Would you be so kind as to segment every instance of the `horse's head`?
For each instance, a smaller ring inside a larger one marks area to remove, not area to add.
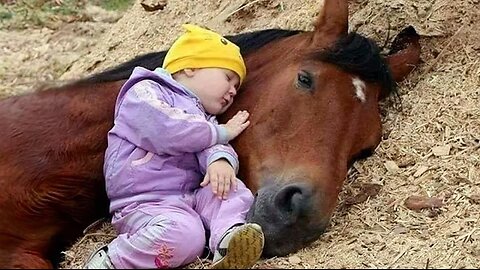
[[[240,176],[257,195],[248,217],[249,221],[261,224],[266,236],[265,256],[283,255],[295,251],[318,238],[325,230],[336,205],[350,163],[362,154],[373,151],[381,140],[382,130],[378,101],[389,94],[395,87],[395,82],[406,76],[419,61],[418,37],[412,28],[404,32],[395,44],[397,52],[383,59],[377,46],[370,40],[355,33],[348,34],[348,12],[347,1],[335,0],[326,0],[321,11],[314,31],[292,36],[266,46],[257,52],[246,55],[247,70],[251,70],[243,87],[233,106],[225,116],[225,120],[240,109],[247,109],[251,114],[249,128],[233,142],[239,154],[241,171]]]

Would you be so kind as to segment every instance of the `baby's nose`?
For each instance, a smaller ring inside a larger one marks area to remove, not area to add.
[[[232,97],[236,95],[237,93],[237,91],[235,87],[231,87],[230,91],[229,92],[230,96],[232,96]]]

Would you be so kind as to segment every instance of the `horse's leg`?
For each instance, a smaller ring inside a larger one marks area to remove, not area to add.
[[[19,248],[12,250],[11,246],[7,245],[0,247],[0,264],[2,268],[9,269],[19,268],[26,269],[53,269],[53,264],[40,253],[36,251],[23,249]]]
[[[52,269],[53,267],[52,263],[48,260],[38,253],[33,251],[28,251],[26,250],[16,254],[12,257],[12,268],[18,268],[41,269]]]
[[[15,211],[4,211],[2,214],[4,219],[0,222],[0,268],[6,269],[19,268],[29,269],[30,268],[40,269],[53,268],[52,257],[51,255],[56,248],[52,243],[57,238],[58,232],[58,224],[46,223],[41,219],[32,217],[24,218],[20,218],[14,215],[20,213],[18,206]],[[5,204],[10,209],[16,209],[10,204]],[[49,216],[45,214],[45,218],[48,220]]]

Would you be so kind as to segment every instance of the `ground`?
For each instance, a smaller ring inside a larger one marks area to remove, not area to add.
[[[478,0],[392,0],[350,0],[350,30],[355,30],[384,44],[389,32],[390,38],[407,25],[413,25],[421,35],[422,63],[400,86],[401,107],[382,104],[384,119],[384,138],[372,157],[354,164],[350,171],[329,229],[321,238],[308,247],[288,256],[260,261],[254,268],[480,268],[480,20]],[[30,91],[44,80],[62,80],[75,79],[120,63],[142,53],[166,49],[179,32],[181,23],[190,22],[201,24],[225,34],[275,27],[310,30],[323,1],[269,0],[200,0],[196,1],[169,0],[163,10],[146,11],[138,0],[118,22],[91,20],[66,24],[55,30],[41,29],[18,31],[0,30],[0,80],[0,97]],[[91,228],[73,247],[65,252],[65,261],[60,265],[64,268],[78,268],[92,250],[113,237],[114,233],[106,222],[103,226]],[[406,199],[414,195],[439,199],[441,206],[419,211],[410,210]],[[204,268],[209,264],[199,260],[189,268]]]

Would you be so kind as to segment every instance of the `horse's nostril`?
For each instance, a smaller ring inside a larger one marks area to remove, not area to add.
[[[283,188],[279,191],[275,197],[275,205],[283,211],[287,212],[291,212],[294,211],[294,205],[298,203],[299,198],[297,197],[301,196],[301,190],[299,187],[295,186],[288,186]]]
[[[274,202],[277,209],[281,211],[283,215],[288,217],[292,222],[296,220],[300,214],[302,214],[309,206],[311,197],[311,193],[308,188],[296,185],[292,185],[281,188],[275,197]]]

